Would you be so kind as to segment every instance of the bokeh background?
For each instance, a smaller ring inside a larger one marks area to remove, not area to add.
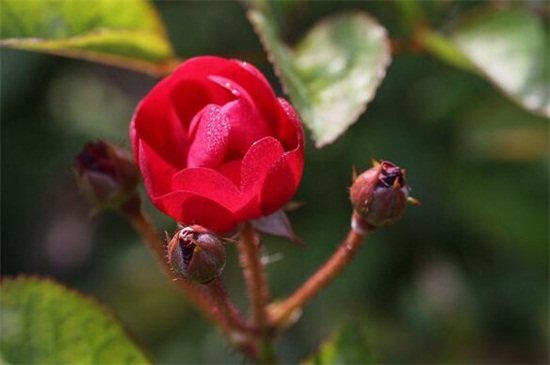
[[[286,362],[297,362],[313,353],[320,343],[346,323],[355,322],[367,332],[368,344],[386,363],[548,363],[549,339],[549,120],[526,113],[477,76],[463,72],[422,53],[396,54],[372,104],[358,122],[337,142],[320,150],[308,143],[304,179],[295,199],[307,204],[290,214],[295,230],[308,244],[303,248],[277,238],[265,237],[265,254],[273,258],[267,269],[274,298],[290,293],[330,255],[349,228],[350,206],[347,195],[353,165],[362,170],[369,167],[371,158],[388,159],[406,168],[413,195],[422,201],[421,207],[410,207],[403,218],[392,227],[375,232],[348,270],[308,306],[300,321],[276,344]],[[93,296],[112,308],[160,363],[235,363],[243,360],[226,346],[225,339],[188,305],[177,290],[161,273],[160,268],[128,223],[112,212],[91,217],[74,184],[70,164],[85,142],[102,138],[128,147],[127,127],[135,106],[157,80],[133,72],[77,60],[4,48],[0,50],[2,143],[2,242],[1,275],[28,273],[52,277]],[[281,89],[240,4],[233,2],[161,2],[156,3],[179,57],[212,54],[249,60],[263,70],[281,95]],[[382,2],[327,2],[292,2],[282,8],[286,40],[294,41],[319,18],[341,9],[367,10],[387,28],[392,38],[406,37],[407,29],[391,4]],[[232,295],[243,309],[247,303],[235,254],[232,250],[224,275]],[[426,13],[434,18],[478,5],[473,2],[424,2]],[[148,204],[148,210],[161,230],[173,231],[176,225]]]

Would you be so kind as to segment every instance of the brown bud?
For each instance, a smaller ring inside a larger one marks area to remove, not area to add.
[[[168,260],[173,269],[184,278],[202,284],[208,284],[220,276],[225,265],[226,257],[225,247],[222,241],[214,234],[201,226],[193,225],[184,228],[177,232],[170,241],[168,245]]]
[[[83,150],[76,158],[74,165],[74,170],[77,181],[81,191],[85,197],[96,210],[109,208],[114,209],[118,208],[123,204],[136,195],[136,189],[140,179],[139,171],[136,165],[124,151],[117,147],[102,141],[87,143]]]
[[[405,170],[388,161],[381,161],[380,163],[375,162],[373,167],[363,173],[355,179],[350,189],[350,198],[355,211],[354,218],[360,221],[355,223],[369,229],[390,225],[398,219],[403,213],[406,207],[408,201],[417,201],[409,197],[409,188],[406,182],[405,175]]]

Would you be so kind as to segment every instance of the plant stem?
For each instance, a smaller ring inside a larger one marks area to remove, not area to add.
[[[267,282],[261,261],[260,243],[257,235],[249,224],[246,224],[241,232],[241,238],[238,243],[238,247],[240,254],[240,261],[244,270],[244,274],[251,302],[253,320],[260,328],[264,327],[267,322],[267,315],[266,308],[269,298],[269,294]]]
[[[149,221],[141,209],[135,209],[136,204],[132,204],[132,209],[122,209],[122,211],[153,252],[160,263],[165,272],[179,288],[183,290],[188,300],[207,318],[212,322],[221,328],[231,343],[233,343],[240,351],[251,359],[256,360],[258,357],[258,348],[254,342],[254,338],[251,339],[244,331],[252,332],[251,326],[247,324],[233,304],[229,299],[221,281],[221,279],[217,279],[212,287],[201,286],[182,279],[177,276],[170,266],[166,257],[165,246],[157,231]]]
[[[237,329],[243,332],[256,332],[255,328],[243,318],[241,314],[230,299],[222,280],[220,276],[212,282],[204,286],[210,291],[212,299],[214,300],[216,305],[224,315],[232,329]]]
[[[297,319],[302,307],[318,293],[322,289],[330,283],[349,263],[355,256],[362,244],[366,235],[355,230],[351,229],[348,234],[347,238],[342,242],[335,253],[299,288],[290,296],[282,302],[271,305],[269,309],[269,313],[271,324],[274,328],[280,329],[291,324]]]
[[[230,339],[240,351],[247,355],[252,361],[258,361],[259,354],[258,349],[255,343],[255,333],[257,332],[253,325],[252,325],[246,321],[230,299],[222,280],[220,276],[211,283],[205,285],[205,288],[210,291],[210,296],[214,302],[214,306],[218,308],[227,321],[228,326],[232,329],[230,334],[231,338]]]
[[[219,326],[231,342],[242,352],[251,359],[257,359],[258,355],[258,351],[256,345],[240,332],[242,331],[234,327],[234,322],[240,315],[237,310],[228,299],[226,292],[224,299],[219,299],[218,296],[213,295],[204,287],[179,278],[176,273],[172,270],[166,256],[164,244],[156,230],[143,213],[138,204],[134,201],[131,206],[125,207],[130,209],[121,209],[121,211],[147,243],[149,247],[154,253],[166,273],[185,294],[189,301],[206,317],[212,322]]]
[[[139,213],[131,214],[126,214],[126,216],[139,234],[141,235],[155,255],[165,272],[185,293],[187,297],[197,309],[201,311],[208,318],[215,322],[220,323],[220,317],[210,310],[210,302],[204,292],[200,287],[178,277],[171,268],[166,257],[165,245],[156,230],[145,216],[140,209]]]
[[[260,352],[256,343],[258,332],[256,328],[245,320],[230,299],[220,278],[217,279],[209,285],[199,285],[183,279],[176,274],[168,262],[165,245],[158,232],[147,218],[141,208],[141,197],[136,193],[125,205],[121,207],[120,211],[130,222],[145,241],[160,263],[165,272],[179,288],[183,290],[188,300],[207,318],[222,330],[230,341],[246,356],[257,363]]]
[[[261,261],[261,254],[259,237],[250,224],[246,223],[241,232],[241,237],[237,244],[239,251],[239,257],[243,270],[246,283],[252,311],[252,316],[254,323],[260,331],[260,336],[259,340],[260,346],[260,362],[272,364],[280,362],[273,348],[273,334],[270,327],[267,309],[269,298],[269,289],[263,265]]]

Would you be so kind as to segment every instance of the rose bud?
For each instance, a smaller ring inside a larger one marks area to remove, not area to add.
[[[134,155],[143,176],[146,190],[152,202],[157,208],[184,225],[198,224],[217,233],[228,232],[241,223],[270,215],[278,211],[293,197],[301,180],[304,162],[304,135],[298,116],[291,105],[284,99],[278,98],[264,76],[251,64],[237,60],[211,56],[202,56],[186,60],[172,74],[161,81],[145,96],[136,109],[130,127],[130,134]]]
[[[184,228],[177,232],[168,244],[168,260],[174,271],[189,280],[201,284],[208,284],[220,276],[226,261],[226,256],[225,247],[222,241],[214,234],[201,226],[193,225]]]
[[[350,190],[350,197],[354,210],[354,224],[361,226],[368,230],[389,225],[396,221],[403,213],[406,207],[407,202],[418,203],[416,199],[409,197],[409,188],[406,182],[405,175],[405,170],[388,161],[382,161],[379,163],[374,161],[374,166],[355,178]]]
[[[95,210],[105,209],[109,208],[114,209],[118,208],[136,195],[136,190],[140,177],[138,168],[124,151],[114,146],[103,141],[98,141],[86,144],[83,150],[76,158],[73,168],[80,190]]]

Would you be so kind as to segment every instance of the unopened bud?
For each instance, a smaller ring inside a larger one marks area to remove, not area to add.
[[[136,195],[136,189],[140,179],[139,170],[135,164],[124,151],[114,146],[103,141],[87,143],[83,150],[76,158],[74,166],[75,175],[81,191],[87,200],[88,200],[95,210],[110,208],[114,209],[118,208]]]
[[[388,161],[383,161],[379,162],[374,162],[374,166],[355,178],[350,190],[350,198],[355,211],[354,216],[355,224],[364,227],[364,229],[372,229],[389,225],[396,221],[403,213],[408,202],[418,203],[415,199],[409,197],[409,188],[406,182],[405,175],[405,170]]]
[[[225,265],[226,257],[225,247],[222,241],[214,234],[201,226],[193,225],[184,228],[177,232],[168,244],[168,260],[174,271],[189,280],[202,284],[208,284],[220,276]]]

